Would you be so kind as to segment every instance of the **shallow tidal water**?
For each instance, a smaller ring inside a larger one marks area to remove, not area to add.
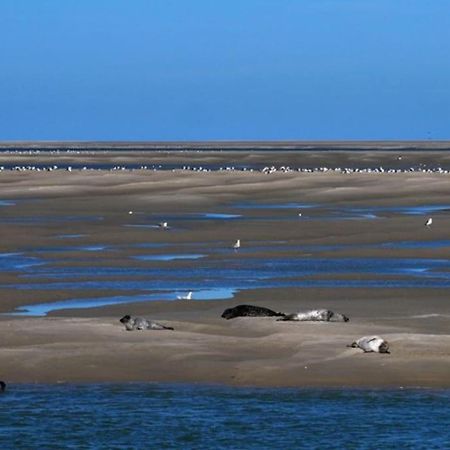
[[[142,227],[150,229],[146,241],[116,245],[109,243],[92,241],[86,233],[56,234],[54,244],[43,247],[18,248],[8,253],[0,253],[0,271],[18,275],[13,283],[5,284],[0,288],[45,291],[64,290],[68,294],[66,299],[51,304],[44,301],[22,307],[14,313],[36,315],[44,315],[53,310],[69,308],[83,308],[139,301],[174,300],[192,290],[194,300],[231,299],[237,292],[247,289],[257,289],[291,287],[348,288],[450,288],[450,258],[415,257],[407,254],[403,257],[392,257],[389,250],[450,249],[450,239],[431,240],[428,227],[424,226],[427,216],[432,213],[437,221],[450,213],[450,204],[385,207],[356,207],[294,203],[238,203],[214,212],[181,213],[162,216],[137,211],[125,215],[121,227]],[[199,222],[235,222],[241,227],[252,227],[255,221],[298,221],[323,220],[360,220],[374,223],[378,220],[397,215],[418,216],[416,226],[423,231],[423,240],[413,240],[350,244],[320,244],[284,241],[275,235],[274,240],[264,241],[243,240],[238,252],[231,247],[234,242],[211,241],[174,244],[173,236],[197,226]],[[30,222],[37,220],[65,221],[69,224],[79,219],[90,222],[93,216],[38,217],[20,217],[10,216],[3,219]],[[368,251],[368,257],[341,257],[346,250],[353,252],[357,250]],[[93,298],[92,290],[112,291],[109,297]],[[167,237],[165,242],[152,241],[156,233]],[[122,257],[122,264],[110,264],[111,257]],[[372,250],[385,251],[385,257],[370,255]],[[162,231],[158,223],[166,221],[171,225]],[[79,294],[84,290],[88,291],[85,296]]]
[[[128,449],[140,448],[147,449],[363,449],[450,449],[450,390],[434,390],[394,389],[390,390],[354,389],[305,389],[241,388],[201,385],[125,384],[87,384],[83,385],[12,385],[0,398],[0,445],[2,449],[59,449],[63,448]]]

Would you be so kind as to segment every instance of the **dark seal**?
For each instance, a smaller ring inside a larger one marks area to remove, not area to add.
[[[281,316],[285,316],[285,313],[276,312],[267,308],[251,305],[239,305],[232,308],[226,309],[220,317],[224,318],[228,320],[238,317],[264,317]]]

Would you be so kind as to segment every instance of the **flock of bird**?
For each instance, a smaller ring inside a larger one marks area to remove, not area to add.
[[[406,168],[397,168],[371,167],[362,168],[354,167],[302,167],[292,168],[289,166],[268,166],[261,168],[226,166],[214,168],[201,166],[181,166],[178,168],[168,168],[161,165],[142,165],[138,167],[134,167],[119,165],[109,167],[101,167],[87,166],[79,167],[50,165],[46,166],[24,165],[17,165],[15,166],[0,166],[0,171],[24,171],[49,172],[59,170],[63,170],[68,172],[79,171],[133,171],[137,170],[160,171],[174,171],[210,172],[217,171],[221,172],[226,171],[254,172],[266,174],[298,172],[309,173],[322,173],[329,172],[345,174],[361,173],[366,174],[377,174],[384,173],[391,174],[416,172],[427,173],[449,174],[450,170],[440,167],[413,166]]]

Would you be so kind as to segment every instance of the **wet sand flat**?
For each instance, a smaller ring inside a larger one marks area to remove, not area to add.
[[[158,289],[148,291],[156,301],[112,305],[104,307],[53,311],[46,317],[0,316],[0,377],[11,382],[134,381],[216,382],[237,385],[278,386],[411,386],[450,387],[450,305],[447,288],[340,288],[286,286],[239,290],[231,300],[158,301]],[[247,241],[256,247],[256,258],[279,257],[286,254],[307,258],[308,250],[302,247],[340,245],[340,249],[325,251],[323,258],[410,258],[445,261],[450,259],[450,246],[380,247],[376,244],[402,242],[444,242],[449,239],[450,215],[444,206],[450,202],[450,175],[423,173],[369,174],[302,173],[219,172],[159,171],[151,172],[141,170],[117,172],[102,171],[0,172],[1,199],[7,203],[0,207],[1,254],[19,253],[28,258],[41,257],[57,267],[106,267],[142,269],[141,278],[146,279],[145,267],[163,265],[167,270],[189,268],[190,261],[140,261],[139,256],[175,253],[207,254],[209,259],[235,258],[245,265]],[[12,286],[36,283],[36,279],[24,275],[19,260],[17,270],[2,270],[0,277],[0,311],[7,314],[20,306],[78,298],[146,294],[139,290],[93,289],[81,286],[78,290],[52,289],[17,289]],[[226,321],[219,316],[226,307],[247,302],[286,312],[312,308],[328,308],[348,315],[351,321],[346,324],[279,322],[272,318],[242,318]],[[126,332],[118,320],[123,314],[142,315],[174,327],[175,331]],[[369,333],[381,335],[391,343],[392,355],[366,354],[345,345]],[[378,218],[333,219],[329,212],[330,205],[334,208],[374,208]],[[298,210],[245,210],[239,204],[290,204],[315,205],[313,213],[299,207],[305,217],[298,220]],[[433,227],[423,226],[428,214],[403,214],[395,207],[443,205],[443,209],[433,214]],[[318,274],[315,279],[365,279],[356,267],[355,273],[338,275]],[[199,215],[210,213],[244,216],[235,220],[196,219]],[[173,217],[169,231],[137,225],[155,225],[166,217]],[[229,248],[238,237],[243,242],[243,251],[235,256]],[[378,273],[380,280],[390,276]]]

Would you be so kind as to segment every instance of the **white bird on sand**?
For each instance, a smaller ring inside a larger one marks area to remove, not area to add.
[[[425,225],[426,226],[428,227],[432,225],[433,220],[430,216],[426,222]]]
[[[192,293],[192,291],[188,291],[190,292],[186,295],[182,296],[177,296],[177,299],[180,300],[191,300],[192,298],[193,291]]]
[[[168,222],[162,222],[158,224],[159,227],[163,229],[167,229],[168,227]]]
[[[240,239],[236,239],[238,240],[233,244],[233,248],[235,249],[239,249],[241,246]]]
[[[302,215],[302,214],[300,211],[298,214],[298,217],[301,217]]]
[[[128,213],[130,215],[134,214],[132,213],[134,212],[130,210]]]

